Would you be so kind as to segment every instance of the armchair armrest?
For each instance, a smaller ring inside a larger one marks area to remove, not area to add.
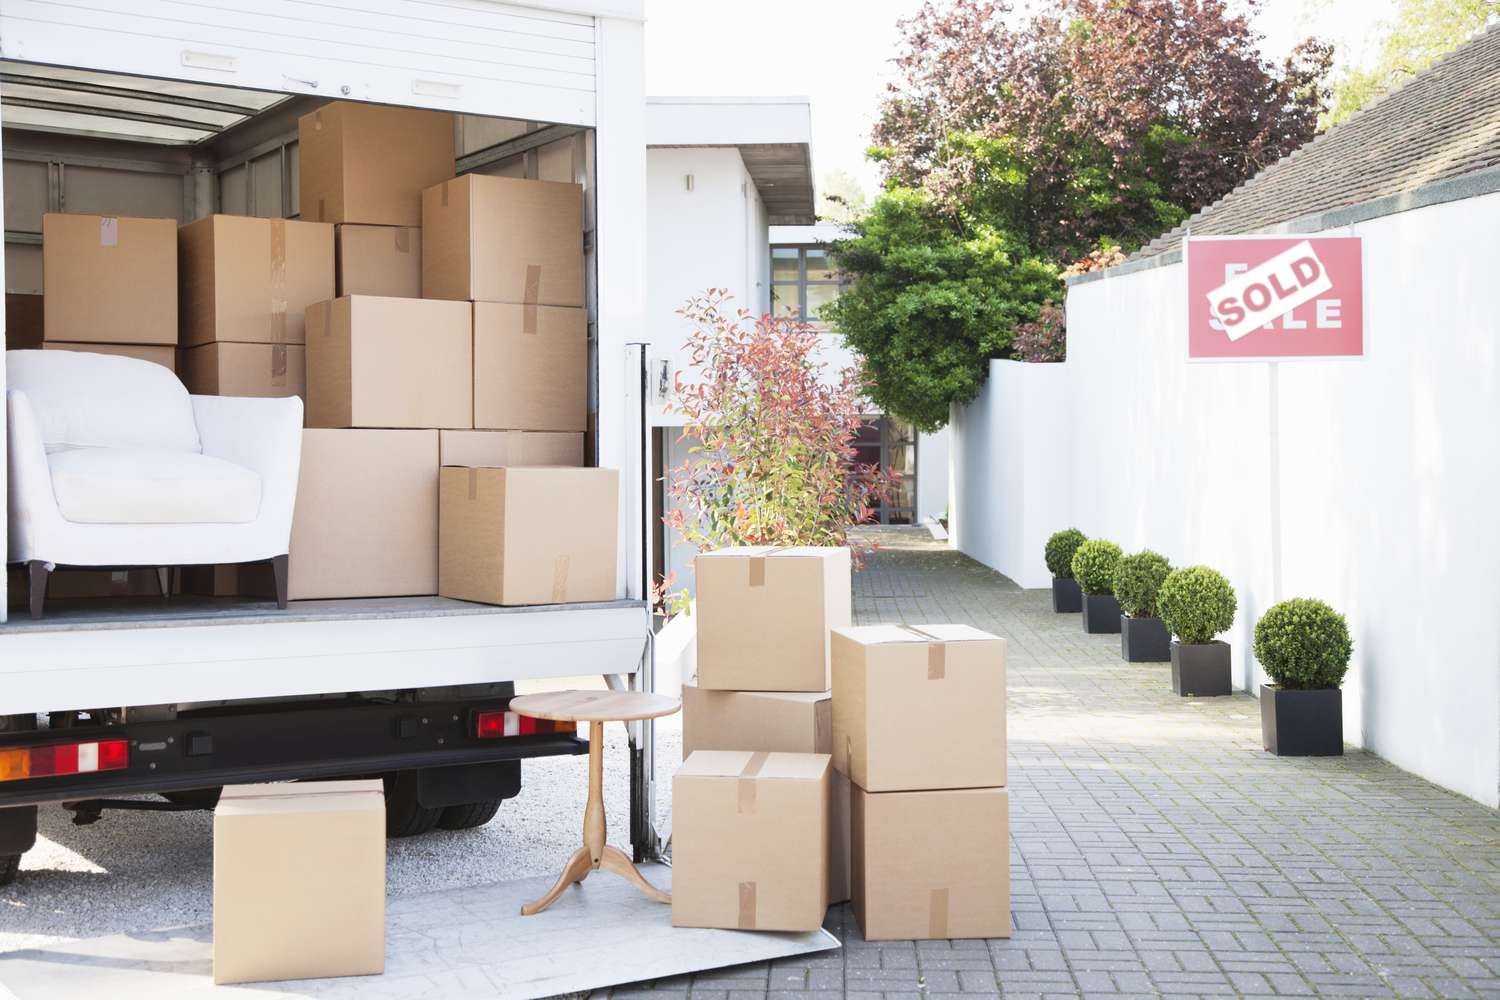
[[[8,561],[24,561],[39,557],[38,550],[47,548],[43,539],[61,525],[62,519],[57,507],[41,429],[27,393],[19,390],[6,390],[8,455]]]
[[[303,415],[302,401],[298,397],[276,398],[227,397],[195,395],[191,397],[203,453],[256,471],[262,479],[262,497],[259,521],[268,524],[285,524],[289,536],[299,474]]]

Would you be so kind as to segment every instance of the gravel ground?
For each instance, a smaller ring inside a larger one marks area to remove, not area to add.
[[[212,814],[208,812],[163,813],[107,811],[98,823],[80,828],[60,806],[43,807],[37,846],[24,857],[17,882],[0,890],[0,952],[40,945],[59,938],[88,937],[204,923],[211,919]],[[497,817],[481,829],[458,832],[439,831],[389,843],[388,890],[394,896],[556,873],[580,842],[587,783],[586,755],[523,761],[521,794],[503,805]],[[629,831],[628,751],[624,726],[612,723],[606,727],[606,810],[611,842],[628,849]],[[670,808],[670,779],[680,759],[680,725],[676,717],[660,720],[657,727],[658,801],[663,817]]]

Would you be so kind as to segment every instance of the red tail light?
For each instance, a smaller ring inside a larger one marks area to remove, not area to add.
[[[503,710],[475,712],[475,737],[483,739],[562,733],[576,733],[577,724],[573,722],[560,722],[536,719]]]
[[[119,739],[88,742],[24,747],[0,748],[0,781],[62,776],[125,769],[128,765],[128,740]]]

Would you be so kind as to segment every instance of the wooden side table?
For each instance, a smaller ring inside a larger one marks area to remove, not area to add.
[[[570,858],[552,889],[542,897],[521,907],[521,915],[532,915],[549,907],[570,884],[581,882],[590,872],[603,868],[627,879],[649,897],[663,903],[670,903],[671,897],[645,880],[627,854],[606,843],[606,820],[602,795],[604,723],[608,721],[635,721],[670,715],[680,709],[679,699],[639,692],[569,690],[516,697],[510,703],[510,711],[533,718],[556,721],[589,722],[589,780],[587,804],[584,818],[583,845]]]

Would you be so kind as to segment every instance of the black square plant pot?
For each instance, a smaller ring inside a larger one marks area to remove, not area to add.
[[[1068,578],[1053,577],[1052,586],[1052,601],[1054,612],[1059,613],[1076,613],[1082,611],[1082,594],[1080,586],[1075,579]]]
[[[1222,641],[1198,644],[1186,644],[1173,640],[1170,645],[1170,657],[1173,692],[1183,696],[1222,696],[1232,694],[1231,671],[1231,651],[1229,645]]]
[[[1082,620],[1084,631],[1091,634],[1108,634],[1119,633],[1121,613],[1117,599],[1112,594],[1083,594],[1082,599]]]
[[[1135,617],[1121,615],[1121,655],[1126,662],[1167,662],[1170,658],[1171,638],[1162,620],[1156,617]]]
[[[1275,686],[1262,684],[1260,691],[1260,704],[1264,748],[1272,753],[1282,756],[1335,756],[1343,754],[1341,689],[1285,690]]]

